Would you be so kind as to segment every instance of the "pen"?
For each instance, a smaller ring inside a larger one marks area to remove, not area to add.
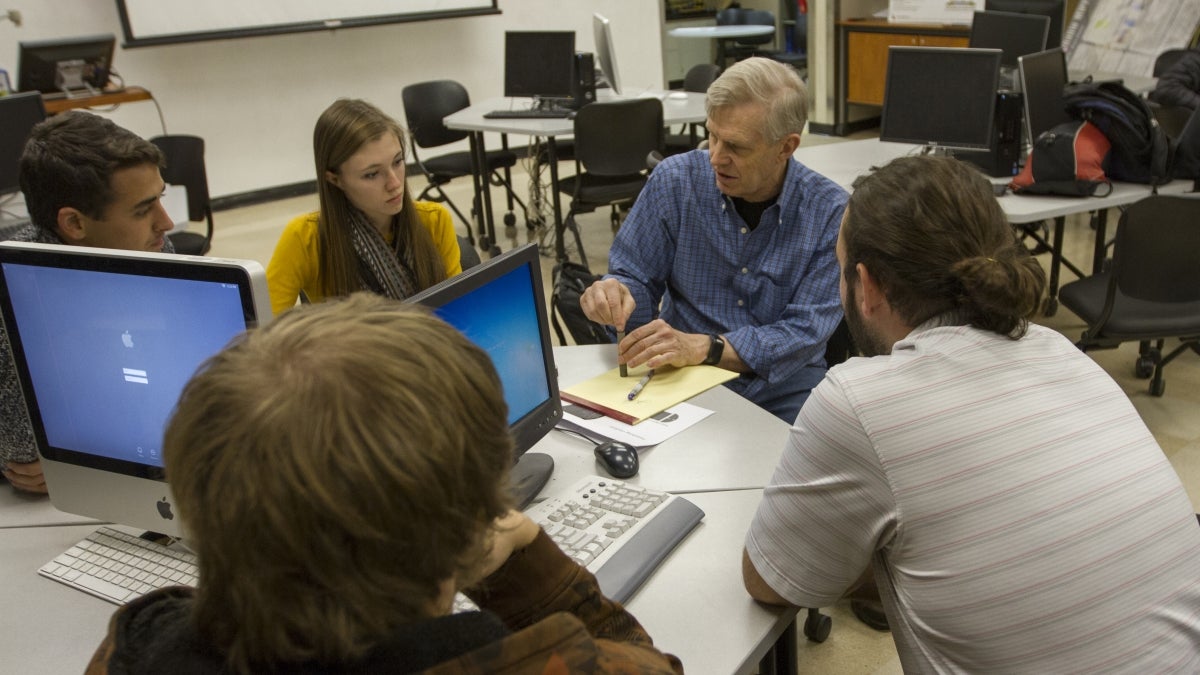
[[[628,395],[628,400],[632,401],[638,396],[654,375],[655,370],[651,369],[645,375],[633,388]]]
[[[619,364],[619,377],[628,377],[627,365],[625,364]],[[618,347],[618,356],[619,354],[619,344],[624,338],[626,334],[624,331],[618,331],[616,335]]]

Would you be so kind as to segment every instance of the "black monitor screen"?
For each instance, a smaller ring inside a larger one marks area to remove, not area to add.
[[[1061,123],[1070,121],[1071,117],[1066,111],[1063,99],[1063,90],[1068,80],[1065,56],[1061,49],[1055,48],[1046,51],[1020,57],[1019,62],[1019,70],[1024,98],[1026,124],[1029,141],[1033,141],[1042,133]]]
[[[1001,52],[995,49],[904,47],[889,47],[885,92],[880,135],[880,140],[921,144],[950,149],[989,150],[996,101]]]
[[[482,263],[407,300],[433,308],[436,314],[488,353],[499,376],[508,410],[508,422],[520,461],[514,471],[514,478],[521,501],[527,502],[534,497],[548,478],[553,465],[546,455],[526,452],[552,429],[562,417],[556,370],[554,363],[537,244],[528,244]]]
[[[1046,48],[1061,47],[1065,10],[1065,0],[986,0],[985,7],[986,11],[999,11],[1015,13],[1035,14],[1048,17],[1050,21],[1046,44]]]
[[[109,81],[116,38],[111,33],[92,36],[19,43],[18,70],[18,89],[22,91],[39,91],[45,93],[67,92],[75,90],[102,89]]]
[[[504,95],[512,97],[568,98],[572,93],[572,78],[575,47],[575,33],[566,31],[510,31],[505,33],[505,80]]]
[[[1016,68],[1018,57],[1045,50],[1049,19],[1044,16],[991,11],[976,12],[974,16],[969,39],[969,48],[989,48],[1002,50],[1002,65]]]
[[[0,136],[0,197],[19,191],[18,168],[20,158],[32,127],[45,118],[45,111],[41,94],[37,92],[27,92],[0,97],[0,129],[4,129]]]

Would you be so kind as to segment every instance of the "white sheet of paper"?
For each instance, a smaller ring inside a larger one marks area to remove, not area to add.
[[[687,403],[681,403],[643,421],[637,425],[629,425],[604,415],[599,415],[563,400],[563,422],[579,428],[590,436],[626,442],[638,448],[653,446],[664,441],[712,414],[712,411]],[[582,413],[587,416],[598,415],[590,419],[581,416],[577,413]]]

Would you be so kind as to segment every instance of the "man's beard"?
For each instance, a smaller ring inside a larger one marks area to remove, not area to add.
[[[843,304],[844,315],[855,346],[862,356],[869,357],[886,354],[890,354],[891,347],[871,329],[867,327],[858,307],[855,290],[853,284],[846,284],[847,297]]]

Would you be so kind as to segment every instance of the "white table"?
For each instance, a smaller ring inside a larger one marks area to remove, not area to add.
[[[750,599],[741,583],[741,555],[743,538],[761,496],[761,489],[699,493],[686,497],[707,513],[704,520],[664,561],[627,604],[631,612],[639,619],[660,649],[680,657],[689,673],[749,673],[791,629],[797,609],[765,607]],[[95,529],[95,524],[0,529],[0,546],[6,578],[0,590],[0,633],[11,648],[6,651],[4,671],[31,675],[81,672],[105,633],[114,605],[37,575],[37,569]]]
[[[502,135],[502,143],[507,147],[507,133],[546,138],[551,181],[552,200],[559,258],[564,256],[562,237],[563,224],[558,179],[556,138],[574,134],[574,120],[565,118],[488,119],[482,116],[486,113],[495,110],[530,108],[531,99],[499,97],[477,103],[443,118],[447,128],[471,132],[471,150],[478,164],[485,153],[484,133],[498,133]],[[650,90],[645,92],[616,95],[609,90],[597,90],[597,102],[603,102],[646,97],[658,98],[662,101],[665,126],[706,121],[705,94],[688,92],[685,99],[670,98],[667,91]],[[496,254],[500,250],[495,246],[496,240],[488,181],[475,179],[476,200],[484,205],[484,229],[481,233],[481,248]]]
[[[768,25],[739,25],[728,24],[724,25],[680,27],[669,30],[667,34],[671,37],[689,39],[711,39],[717,41],[717,48],[716,63],[721,66],[725,66],[726,41],[734,39],[767,35],[775,32],[775,27]]]
[[[1148,185],[1114,182],[1112,192],[1102,197],[1078,197],[1047,195],[1018,195],[1009,193],[997,199],[1011,224],[1033,223],[1053,219],[1055,223],[1054,233],[1048,244],[1052,250],[1048,297],[1044,309],[1047,316],[1053,315],[1057,308],[1057,294],[1061,266],[1065,265],[1081,278],[1085,273],[1062,256],[1062,245],[1066,215],[1091,212],[1096,239],[1092,265],[1093,271],[1101,269],[1105,256],[1107,213],[1108,208],[1125,206],[1150,195],[1152,188]],[[924,146],[881,141],[877,139],[861,139],[846,142],[800,147],[793,155],[798,161],[849,190],[857,177],[900,156],[919,154]],[[1177,180],[1158,187],[1158,193],[1181,193],[1191,190],[1192,181]],[[988,178],[994,183],[1009,183],[1010,178]]]

